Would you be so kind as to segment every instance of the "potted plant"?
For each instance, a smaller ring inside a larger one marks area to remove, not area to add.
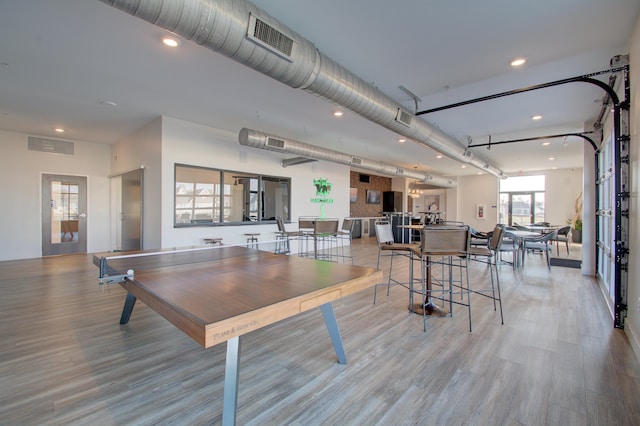
[[[572,237],[572,242],[577,243],[582,243],[582,209],[583,205],[582,198],[582,193],[580,193],[575,202],[575,209],[573,217],[566,222],[571,225],[572,231],[571,230]]]

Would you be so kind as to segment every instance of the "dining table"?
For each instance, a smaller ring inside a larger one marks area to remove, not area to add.
[[[540,237],[540,232],[533,231],[517,230],[510,230],[506,229],[504,234],[505,238],[513,240],[515,249],[513,262],[516,268],[522,267],[524,263],[525,248],[527,239],[531,239]]]

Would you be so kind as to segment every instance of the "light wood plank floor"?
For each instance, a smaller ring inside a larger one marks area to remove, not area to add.
[[[615,329],[595,282],[574,269],[555,267],[549,272],[540,256],[530,256],[524,269],[515,273],[508,265],[500,266],[506,323],[502,326],[488,299],[473,297],[473,332],[469,334],[466,310],[457,307],[454,317],[430,318],[423,333],[422,317],[407,313],[407,290],[399,286],[379,293],[378,304],[372,305],[373,291],[364,291],[334,303],[349,363],[339,366],[318,309],[249,334],[242,339],[238,424],[255,425],[469,425],[640,425],[640,367],[623,332]],[[128,326],[118,324],[125,293],[118,284],[105,288],[97,286],[97,270],[87,255],[0,262],[0,425],[199,425],[220,424],[221,416],[225,344],[206,350],[141,303],[137,305]],[[374,238],[354,240],[355,263],[375,266],[377,251]],[[486,267],[473,264],[472,282],[487,280]],[[394,276],[406,274],[407,260],[394,263]]]

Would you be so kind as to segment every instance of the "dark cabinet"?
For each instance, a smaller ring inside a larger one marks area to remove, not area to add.
[[[388,213],[399,212],[403,212],[403,193],[398,191],[384,191],[383,194],[383,212]]]

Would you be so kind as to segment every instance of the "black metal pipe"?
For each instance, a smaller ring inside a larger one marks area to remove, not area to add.
[[[611,73],[621,71],[626,67],[618,67],[581,76],[564,79],[513,90],[451,104],[422,111],[416,112],[416,116],[422,115],[471,104],[518,94],[549,87],[576,82],[584,82],[593,84],[602,88],[613,99],[614,105],[619,103],[618,97],[613,88],[605,83],[591,77],[607,73]]]
[[[496,145],[530,141],[549,139],[572,136],[581,137],[589,142],[594,150],[597,151],[598,149],[597,145],[593,139],[592,139],[585,135],[588,134],[595,133],[592,131],[588,132],[580,133],[568,133],[552,135],[532,137],[495,142],[490,142],[482,144],[469,145],[468,148],[483,147],[490,147]]]

